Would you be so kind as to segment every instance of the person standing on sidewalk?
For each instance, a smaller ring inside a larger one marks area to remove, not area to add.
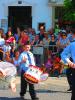
[[[40,100],[38,99],[40,98],[36,97],[36,93],[34,87],[34,85],[26,81],[24,77],[24,73],[25,73],[29,66],[30,65],[35,65],[35,61],[34,58],[33,53],[30,52],[31,46],[28,41],[27,44],[26,42],[24,46],[23,44],[23,50],[24,50],[20,55],[18,61],[19,65],[20,63],[21,73],[21,88],[20,95],[22,100],[25,100],[24,95],[25,93],[26,95],[27,83],[29,86],[29,92],[32,100]]]
[[[63,63],[68,63],[69,67],[73,68],[72,69],[72,93],[71,100],[75,100],[75,30],[73,33],[73,41],[65,48],[61,54],[61,59],[65,62]],[[69,59],[72,58],[73,62]]]

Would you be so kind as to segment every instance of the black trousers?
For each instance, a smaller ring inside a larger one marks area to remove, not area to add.
[[[67,80],[71,90],[72,88],[72,68],[67,68],[66,71]]]
[[[27,85],[28,83],[29,87],[29,92],[32,99],[33,99],[37,96],[36,95],[34,88],[34,85],[27,82],[24,77],[23,74],[24,76],[24,72],[22,70],[21,75],[21,87],[20,96],[24,96],[25,93],[26,95]]]
[[[72,69],[72,93],[71,100],[75,100],[75,69]]]

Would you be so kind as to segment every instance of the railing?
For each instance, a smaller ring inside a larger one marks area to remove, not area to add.
[[[38,46],[34,45],[32,46],[33,54],[38,54],[43,55],[44,51],[44,49],[47,49],[48,51],[48,49],[52,51],[53,54],[54,52],[54,54],[58,52],[58,47],[55,45],[45,45],[41,46],[37,45]]]
[[[40,45],[37,46],[33,45],[32,47],[32,51],[35,56],[36,59],[37,57],[36,62],[38,62],[39,66],[40,65],[46,62],[48,58],[48,57],[51,53],[51,56],[53,53],[53,55],[58,53],[58,49],[56,45],[50,45],[38,46]],[[40,62],[37,61],[38,59],[39,61]]]
[[[49,0],[49,3],[56,3],[58,1],[56,0]]]
[[[64,0],[49,0],[48,3],[51,4],[56,4],[54,5],[59,4],[63,4],[64,2]]]
[[[42,67],[40,66],[44,64],[46,69],[46,66],[51,68],[47,68],[47,70],[50,74],[51,75],[59,76],[60,75],[65,75],[66,70],[67,66],[66,68],[63,64],[63,67],[61,63],[60,64],[60,60],[56,60],[56,59],[60,59],[60,57],[56,55],[60,55],[59,52],[59,47],[58,47],[55,45],[50,45],[46,46],[48,45],[44,46],[46,45],[40,46],[39,45],[37,46],[33,45],[32,47],[32,51],[35,57],[36,65],[40,67]],[[51,61],[52,61],[52,65],[49,65],[48,61],[50,57]],[[50,54],[49,52],[50,50]],[[44,68],[43,66],[42,68]]]

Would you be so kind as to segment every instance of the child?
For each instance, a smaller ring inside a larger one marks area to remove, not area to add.
[[[10,52],[9,51],[5,53],[4,61],[12,63],[12,59],[10,57]]]
[[[51,71],[53,66],[51,58],[49,56],[48,59],[46,63],[45,64],[46,69],[49,74],[50,71],[50,69]]]
[[[56,70],[58,73],[59,76],[62,72],[62,67],[63,67],[60,62],[61,59],[55,55],[54,58],[53,64],[53,68],[52,72],[54,73]]]
[[[18,60],[20,54],[18,50],[15,50],[13,59],[13,63],[16,67],[18,74],[20,73],[19,67]]]

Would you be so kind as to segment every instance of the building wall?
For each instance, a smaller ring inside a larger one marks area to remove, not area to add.
[[[0,27],[3,27],[5,30],[5,32],[8,26],[7,23],[8,25],[7,21],[8,23],[8,6],[32,6],[32,28],[36,28],[35,29],[38,33],[38,23],[45,23],[46,25],[45,29],[46,28],[47,31],[50,27],[52,27],[53,24],[52,23],[53,18],[51,17],[53,17],[52,14],[53,16],[52,10],[53,8],[50,4],[49,6],[48,0],[0,0]],[[4,19],[5,19],[5,21],[2,25],[1,23],[1,20]],[[22,1],[22,4],[18,4],[18,1]]]

